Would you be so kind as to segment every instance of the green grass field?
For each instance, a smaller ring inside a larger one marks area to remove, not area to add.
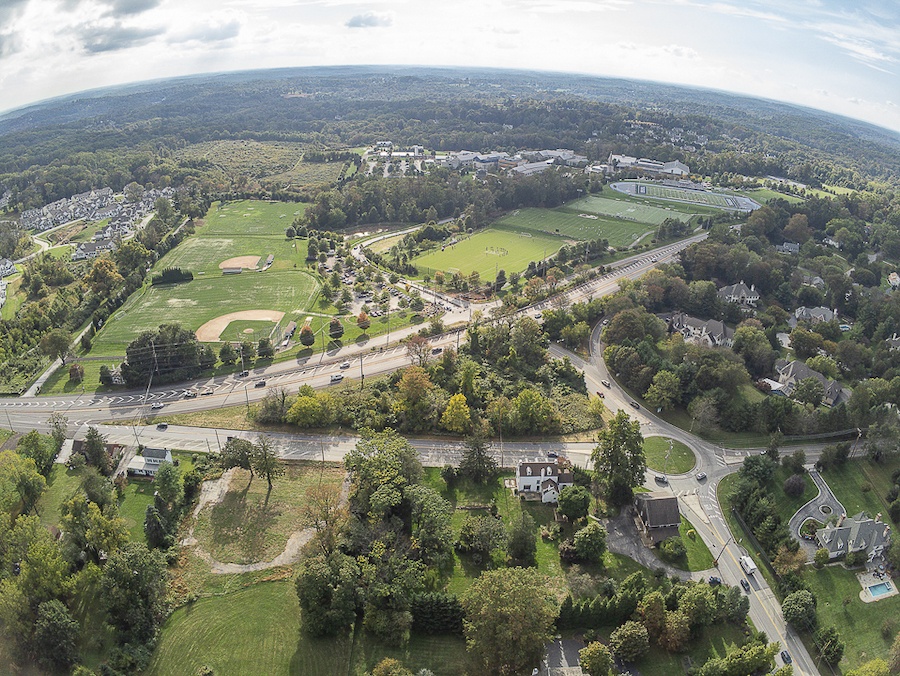
[[[271,336],[276,324],[270,321],[237,320],[229,323],[220,336],[221,340],[235,342],[250,341],[255,344],[262,338]]]
[[[458,270],[465,275],[477,271],[483,280],[494,279],[497,270],[502,269],[508,273],[524,271],[530,261],[537,261],[556,253],[561,246],[566,243],[563,239],[553,236],[519,231],[499,226],[491,226],[443,250],[437,249],[417,257],[412,261],[419,269],[420,275],[431,274],[437,270],[448,272],[452,270]]]
[[[823,471],[822,476],[847,511],[848,517],[865,510],[873,519],[878,513],[882,513],[883,519],[890,522],[889,510],[885,495],[890,488],[890,476],[897,463],[878,465],[872,464],[867,460],[861,459],[847,462],[844,466]]]
[[[499,219],[490,229],[500,228],[509,231],[529,232],[536,235],[543,234],[555,237],[556,245],[554,252],[564,243],[559,237],[580,241],[599,238],[606,238],[611,246],[620,247],[628,246],[636,239],[645,233],[653,231],[655,227],[644,223],[610,217],[586,218],[578,216],[582,211],[565,208],[553,209],[528,208],[515,211]]]
[[[793,204],[798,204],[804,202],[803,198],[793,195],[776,191],[768,188],[755,188],[757,189],[736,191],[736,194],[742,195],[758,202],[764,204],[776,199],[781,199]]]
[[[306,270],[306,241],[285,239],[284,230],[306,206],[302,204],[253,201],[213,204],[205,221],[194,234],[155,264],[153,273],[168,267],[178,267],[193,272],[194,280],[188,283],[145,287],[134,294],[108,321],[94,339],[93,355],[122,355],[126,345],[143,331],[155,329],[162,321],[177,322],[194,331],[209,320],[227,313],[259,309],[286,312],[285,322],[312,309],[319,287],[316,278]],[[237,275],[222,275],[219,264],[229,259],[240,256],[258,256],[261,267],[270,253],[275,256],[272,267],[264,272],[245,271]],[[257,341],[265,327],[260,324],[254,337]],[[239,332],[249,326],[237,326],[232,330]],[[228,337],[238,340],[244,337],[240,334]]]
[[[158,645],[147,673],[156,676],[192,674],[204,665],[223,676],[244,674],[289,675],[297,674],[362,676],[386,656],[399,659],[410,669],[428,668],[438,676],[463,676],[466,666],[465,643],[462,638],[442,636],[414,636],[404,649],[389,649],[364,636],[342,636],[326,639],[313,639],[302,633],[298,603],[293,584],[286,580],[255,584],[224,595],[201,600],[175,611],[163,627]]]
[[[695,532],[691,523],[682,515],[679,528],[679,532],[687,551],[687,569],[691,571],[700,571],[707,570],[713,567],[714,563],[713,557],[709,549],[700,536]]]
[[[633,200],[597,196],[591,195],[566,205],[566,210],[577,213],[585,212],[589,214],[604,215],[645,224],[659,225],[667,218],[673,218],[686,222],[691,218],[692,214],[670,207],[660,207],[643,204]],[[614,194],[611,190],[608,194]]]
[[[682,474],[691,471],[696,464],[696,459],[692,450],[680,441],[672,440],[672,452],[666,462],[666,455],[669,451],[669,439],[665,437],[646,437],[643,446],[648,468],[669,474]]]

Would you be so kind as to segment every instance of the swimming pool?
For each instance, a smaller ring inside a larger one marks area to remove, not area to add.
[[[878,584],[867,587],[873,597],[878,597],[889,593],[893,591],[891,584],[884,582]]]

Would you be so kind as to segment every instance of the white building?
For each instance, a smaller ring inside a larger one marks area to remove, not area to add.
[[[164,462],[172,463],[172,458],[171,451],[167,449],[163,449],[145,448],[142,455],[137,455],[128,463],[127,470],[128,474],[139,476],[148,476],[153,477],[157,472],[160,465]]]
[[[539,494],[543,503],[556,503],[560,492],[564,487],[574,486],[574,475],[568,466],[561,466],[558,460],[551,462],[523,462],[519,464],[517,472],[517,488],[520,495]]]
[[[751,284],[749,287],[741,280],[739,283],[723,287],[718,290],[717,294],[719,298],[727,302],[736,303],[751,307],[755,307],[760,298],[760,294],[755,289],[755,284]]]

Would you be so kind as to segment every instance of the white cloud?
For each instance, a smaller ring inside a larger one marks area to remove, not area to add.
[[[392,25],[393,21],[391,15],[371,11],[351,17],[345,24],[347,28],[361,28],[388,27]]]

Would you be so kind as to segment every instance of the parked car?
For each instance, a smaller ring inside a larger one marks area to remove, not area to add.
[[[611,388],[611,383],[607,380],[603,379],[602,381],[601,379],[601,384],[608,388]]]
[[[330,382],[334,383],[342,381],[344,377],[343,374],[339,373],[337,374],[332,374],[330,378]]]
[[[168,428],[168,424],[166,423],[161,423],[157,424],[156,429],[162,431],[166,430]]]
[[[707,473],[703,472],[701,472],[696,475],[696,479],[699,481],[704,481],[707,477]]]
[[[745,579],[743,577],[740,581],[741,588],[742,587],[743,588],[745,592],[750,593],[751,589],[749,582]]]
[[[265,387],[267,383],[265,380],[260,380],[255,382],[254,387],[259,388]]]
[[[160,402],[154,402],[151,406],[151,410],[159,410],[163,408],[164,404]]]

